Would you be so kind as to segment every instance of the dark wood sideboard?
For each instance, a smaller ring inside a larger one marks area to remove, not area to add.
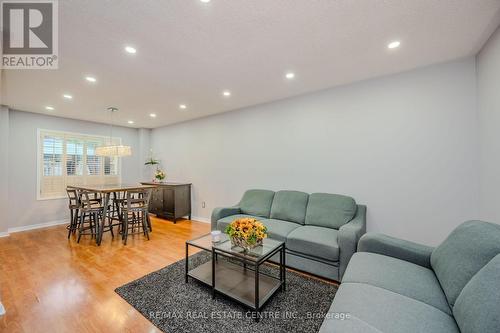
[[[157,186],[152,191],[149,206],[149,212],[156,215],[161,218],[172,219],[175,224],[178,218],[185,217],[191,218],[191,183],[180,183],[168,182],[162,183],[146,182],[142,182],[143,185],[153,185]]]

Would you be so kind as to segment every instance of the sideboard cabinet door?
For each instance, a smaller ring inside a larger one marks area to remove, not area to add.
[[[158,214],[162,212],[163,210],[163,189],[162,189],[158,187],[152,190],[150,202],[149,207],[149,211],[154,214]]]

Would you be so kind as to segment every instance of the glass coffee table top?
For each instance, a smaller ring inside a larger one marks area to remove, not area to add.
[[[221,233],[219,242],[214,243],[210,233],[186,242],[185,280],[188,284],[188,276],[213,288],[211,297],[215,298],[216,293],[224,295],[258,312],[278,290],[285,290],[286,281],[285,246],[284,242],[267,238],[263,240],[263,244],[247,251],[240,247],[233,246],[228,234]],[[210,252],[210,260],[200,263],[190,268],[189,251],[189,245]],[[270,271],[261,270],[261,266],[270,260],[276,254],[279,258],[279,266]]]
[[[211,233],[192,240],[187,241],[187,244],[209,251],[211,251],[213,246],[217,250],[248,260],[254,261],[258,261],[283,245],[283,242],[274,239],[264,238],[262,246],[258,246],[253,249],[246,251],[240,247],[233,246],[228,235],[224,233],[221,233],[219,242],[212,242],[212,238]]]
[[[193,246],[209,251],[211,251],[214,244],[218,244],[222,242],[228,241],[229,239],[228,235],[224,233],[221,233],[220,237],[221,241],[216,243],[212,242],[212,239],[211,234],[207,234],[197,238],[190,240],[189,239],[186,243]]]

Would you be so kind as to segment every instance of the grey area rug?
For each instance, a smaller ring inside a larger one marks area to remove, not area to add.
[[[184,275],[185,260],[181,260],[175,263],[116,289],[117,293],[162,331],[170,333],[183,332],[258,332],[262,333],[273,332],[318,332],[322,322],[332,302],[338,287],[322,281],[287,271],[287,291],[278,291],[264,307],[261,311],[259,322],[255,321],[256,313],[217,293],[216,300],[212,299],[210,287],[189,278],[189,282],[185,284]],[[204,251],[189,257],[190,268],[210,260],[210,255]],[[277,274],[278,270],[275,266],[265,265],[264,269]]]

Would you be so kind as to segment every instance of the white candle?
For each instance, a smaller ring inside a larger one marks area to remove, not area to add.
[[[215,230],[211,232],[212,240],[212,242],[218,242],[220,241],[221,231],[217,230]]]

